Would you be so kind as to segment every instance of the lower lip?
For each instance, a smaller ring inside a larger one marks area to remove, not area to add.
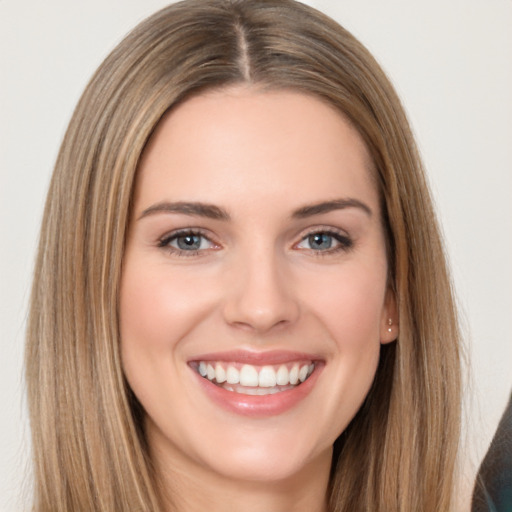
[[[193,370],[197,378],[201,387],[211,400],[223,408],[229,411],[240,415],[256,417],[272,416],[281,414],[291,409],[304,399],[305,399],[314,386],[318,377],[321,372],[322,366],[317,364],[312,374],[302,383],[294,388],[277,393],[259,396],[247,395],[226,390],[214,384],[201,376]]]

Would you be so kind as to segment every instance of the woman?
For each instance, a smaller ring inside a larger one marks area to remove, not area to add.
[[[459,336],[448,274],[428,191],[405,115],[388,80],[362,45],[336,23],[301,3],[282,1],[188,1],[170,6],[137,27],[109,56],[89,84],[75,112],[57,160],[44,217],[28,332],[27,373],[36,477],[35,510],[194,510],[207,506],[219,510],[450,510],[459,427]]]

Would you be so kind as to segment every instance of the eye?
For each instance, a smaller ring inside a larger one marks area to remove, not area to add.
[[[347,235],[332,231],[324,230],[310,233],[302,239],[296,247],[300,249],[305,249],[320,253],[329,253],[336,252],[340,250],[347,250],[351,248],[353,244],[352,240]]]
[[[190,256],[204,250],[213,249],[217,248],[217,245],[213,243],[210,239],[200,232],[192,231],[182,231],[168,235],[163,238],[159,241],[159,247],[170,250],[170,252],[180,255]]]

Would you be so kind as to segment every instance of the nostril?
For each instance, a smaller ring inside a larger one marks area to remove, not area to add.
[[[249,317],[247,314],[243,320],[228,321],[229,324],[235,327],[245,330],[263,332],[275,329],[283,328],[292,323],[292,318],[283,318],[283,315],[275,312],[255,314]]]

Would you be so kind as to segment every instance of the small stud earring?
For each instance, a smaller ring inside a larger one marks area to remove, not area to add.
[[[388,332],[392,333],[390,332],[392,332],[392,328],[391,327],[393,323],[392,319],[390,317],[388,320],[388,327],[389,325]]]

